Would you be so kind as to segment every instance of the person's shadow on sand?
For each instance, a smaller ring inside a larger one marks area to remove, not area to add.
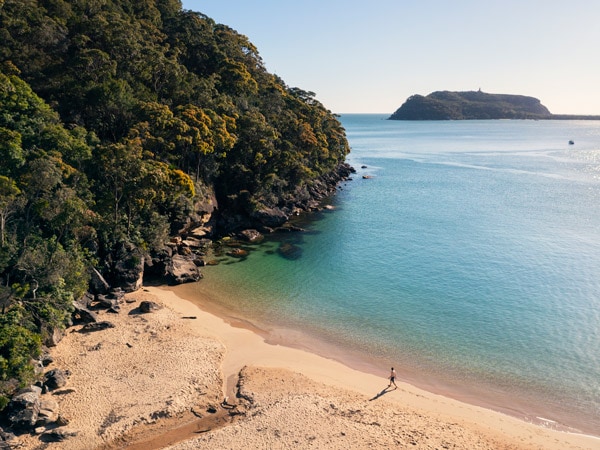
[[[371,401],[375,400],[388,393],[398,388],[396,387],[392,388],[389,386],[388,386],[378,393],[372,398],[369,400]]]

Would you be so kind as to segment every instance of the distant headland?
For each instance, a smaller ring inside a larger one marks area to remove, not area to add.
[[[549,120],[600,120],[600,115],[575,115],[553,114],[536,98],[528,96],[505,94],[492,94],[479,91],[454,92],[450,91],[436,91],[426,96],[414,95],[408,98],[388,119],[393,120],[477,120],[500,119],[526,119]]]

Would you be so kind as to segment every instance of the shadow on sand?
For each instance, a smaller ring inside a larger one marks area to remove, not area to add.
[[[397,387],[391,388],[393,387],[388,386],[385,388],[374,396],[374,397],[369,400],[371,401],[376,400],[384,395],[397,389]]]

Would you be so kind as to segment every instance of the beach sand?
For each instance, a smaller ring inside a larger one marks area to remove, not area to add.
[[[70,370],[68,385],[43,397],[50,396],[60,404],[60,415],[70,420],[65,428],[78,434],[62,442],[41,444],[38,436],[20,436],[24,449],[167,449],[182,450],[202,448],[225,449],[273,449],[296,448],[347,449],[382,448],[457,449],[600,449],[600,440],[594,437],[562,432],[531,424],[500,413],[420,390],[400,380],[396,390],[387,389],[389,368],[382,368],[380,376],[354,370],[342,364],[299,349],[270,344],[248,327],[233,325],[163,288],[147,287],[126,297],[128,301],[119,314],[101,313],[101,319],[113,322],[116,328],[85,334],[73,327],[52,353],[55,361],[51,367]],[[152,300],[164,306],[157,311],[141,315],[137,307],[142,300]]]

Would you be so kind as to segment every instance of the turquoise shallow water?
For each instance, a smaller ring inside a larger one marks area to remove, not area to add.
[[[352,181],[345,183],[331,202],[337,209],[299,220],[308,232],[273,236],[252,251],[245,261],[227,259],[216,268],[207,268],[204,282],[222,292],[216,300],[234,313],[258,323],[292,328],[379,361],[384,374],[390,364],[400,367],[399,375],[417,384],[537,421],[542,417],[587,433],[600,434],[600,227],[600,122],[544,121],[401,122],[384,120],[384,115],[343,115],[341,119],[353,150],[348,160],[359,171]],[[299,246],[297,259],[285,259],[276,252],[282,241]]]

